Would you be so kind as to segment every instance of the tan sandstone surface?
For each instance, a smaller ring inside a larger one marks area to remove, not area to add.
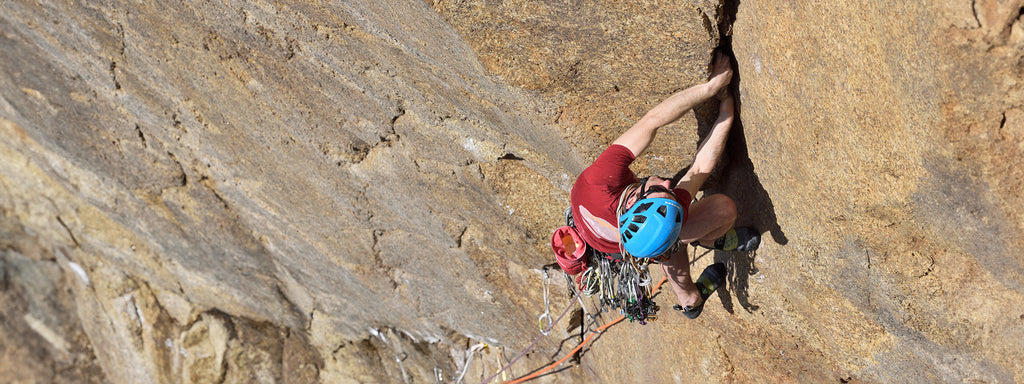
[[[538,336],[537,316],[545,311],[542,266],[553,262],[546,239],[560,223],[574,176],[626,127],[668,94],[704,80],[715,47],[733,52],[740,114],[728,151],[705,193],[726,192],[738,201],[742,223],[764,232],[763,248],[751,253],[691,252],[697,270],[717,260],[730,266],[729,283],[695,321],[671,312],[674,296],[664,287],[656,297],[663,310],[650,324],[619,323],[598,337],[580,356],[537,382],[1024,382],[1024,172],[1024,27],[1020,0],[883,2],[761,1],[407,1],[143,3],[8,0],[0,2],[0,323],[0,378],[19,383],[479,382],[495,374]],[[659,140],[635,165],[637,173],[671,175],[684,168],[716,112],[710,104],[659,132]],[[580,341],[579,313],[571,314],[499,379],[514,379],[561,358]],[[548,300],[554,317],[570,303],[563,277],[553,271]]]

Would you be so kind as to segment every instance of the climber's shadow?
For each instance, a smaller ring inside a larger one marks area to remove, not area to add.
[[[739,97],[740,76],[734,60],[734,74],[730,89],[736,103],[734,122],[723,154],[716,169],[705,184],[703,189],[705,195],[722,193],[732,198],[736,203],[739,216],[736,223],[736,227],[750,226],[762,233],[762,246],[769,240],[769,236],[777,244],[784,245],[788,243],[788,239],[779,225],[771,198],[761,183],[756,173],[747,148],[742,119],[742,101]],[[726,309],[732,314],[733,308],[730,291],[736,295],[736,299],[743,308],[751,313],[759,307],[749,302],[748,281],[749,277],[758,273],[754,262],[756,251],[752,252],[715,252],[715,262],[724,262],[730,272],[729,289],[718,291]],[[712,100],[695,109],[698,127],[699,143],[707,136],[717,118],[719,101],[713,98]],[[676,180],[682,177],[686,169],[676,175]]]

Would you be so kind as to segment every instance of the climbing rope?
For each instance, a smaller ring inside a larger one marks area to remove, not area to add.
[[[542,333],[526,348],[522,352],[512,359],[496,373],[485,380],[481,383],[485,384],[490,382],[500,374],[504,372],[529,351],[543,338],[547,335]],[[550,332],[554,325],[558,323],[573,307],[573,302],[571,301],[562,314],[558,316],[546,330],[546,331]]]
[[[569,357],[573,355],[589,342],[597,335],[613,325],[622,321],[627,316],[623,315],[598,328],[593,332],[580,344],[558,361],[534,372],[526,376],[510,381],[503,383],[506,384],[518,384],[537,377],[549,371],[566,361]],[[663,277],[656,285],[653,289],[653,291],[657,291],[666,280],[667,282],[667,277]],[[483,384],[489,383],[496,375],[483,382]],[[507,369],[506,367],[501,370]]]
[[[597,315],[587,314],[589,324],[581,324],[590,335],[565,356],[561,359],[552,364],[529,375],[515,380],[505,382],[505,384],[514,384],[523,382],[534,378],[544,373],[561,364],[580,350],[597,335],[613,325],[618,323],[627,318],[626,315],[622,315],[608,323],[592,330],[590,328],[597,323]],[[531,344],[499,370],[491,376],[484,380],[481,384],[488,384],[498,376],[502,374],[529,351],[533,349],[539,341],[547,335],[556,323],[557,324],[574,306],[574,302],[578,302],[586,313],[586,308],[582,301],[581,295],[573,288],[575,294],[563,313],[556,318],[545,330],[547,333],[542,332]],[[652,291],[657,291],[668,278],[664,277],[653,287]],[[467,359],[467,365],[463,370],[462,374],[464,375],[469,363]],[[463,378],[460,374],[459,381]]]

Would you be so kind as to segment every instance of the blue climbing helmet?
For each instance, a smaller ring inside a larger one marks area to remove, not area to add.
[[[684,218],[684,212],[680,202],[667,198],[646,198],[636,202],[633,206],[619,217],[619,227],[620,241],[627,252],[635,257],[642,258],[649,258],[659,256],[670,248],[677,240]]]

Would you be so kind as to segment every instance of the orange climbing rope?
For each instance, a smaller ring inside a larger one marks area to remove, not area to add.
[[[620,322],[625,319],[625,315],[623,315],[598,328],[593,332],[581,343],[561,359],[552,364],[545,367],[529,375],[510,381],[505,382],[505,384],[518,384],[537,377],[543,374],[564,362],[578,351],[585,345],[595,336],[611,326]],[[667,282],[667,277],[663,277],[656,285],[652,291],[657,291],[666,280]]]

